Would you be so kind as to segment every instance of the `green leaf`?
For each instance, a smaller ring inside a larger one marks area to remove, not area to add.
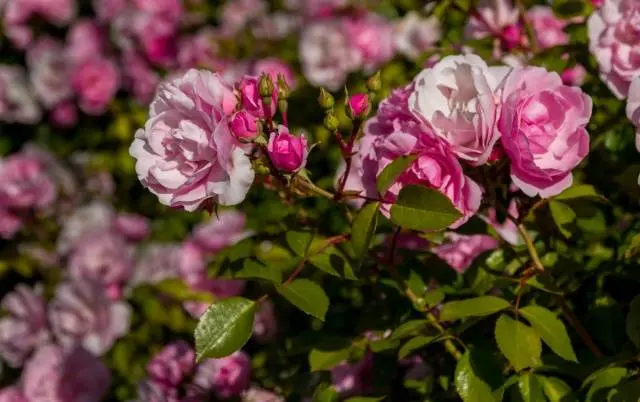
[[[255,260],[251,259],[244,259],[242,269],[234,273],[234,278],[255,278],[267,280],[276,283],[282,283],[282,271],[273,266],[266,266]]]
[[[625,251],[625,259],[629,260],[636,257],[640,255],[640,233],[638,233],[630,240],[630,244],[629,245]]]
[[[432,342],[436,338],[433,336],[424,336],[420,335],[415,337],[411,339],[403,345],[400,349],[398,353],[398,358],[403,359],[409,355],[416,350],[421,348]]]
[[[576,214],[571,207],[564,203],[563,202],[551,200],[549,203],[549,207],[551,212],[552,217],[558,228],[563,236],[567,238],[570,238],[572,234],[570,228],[570,224],[576,220]]]
[[[640,382],[634,379],[617,385],[609,394],[610,402],[619,402],[640,401]]]
[[[421,186],[411,185],[405,187],[401,190],[396,202],[391,208],[391,221],[404,228],[416,230],[429,231],[441,230],[447,227],[462,217],[461,213],[456,209],[448,198],[439,191]]]
[[[175,278],[169,278],[157,283],[155,286],[159,291],[173,298],[178,301],[199,301],[207,303],[212,303],[215,299],[214,295],[209,292],[201,292],[195,291],[185,284],[183,280]]]
[[[309,365],[312,371],[330,370],[348,358],[350,353],[350,348],[349,347],[337,350],[326,350],[312,349],[308,357]]]
[[[352,225],[351,239],[351,243],[356,256],[357,265],[360,265],[368,252],[370,244],[376,230],[378,216],[378,212],[380,204],[377,202],[366,204],[361,210],[355,218]]]
[[[490,402],[496,400],[493,395],[490,387],[480,376],[471,359],[471,353],[468,349],[458,362],[455,371],[455,385],[458,393],[464,402]]]
[[[330,385],[325,383],[319,385],[314,392],[312,398],[312,402],[338,402],[339,399],[337,391]]]
[[[609,202],[606,198],[599,194],[593,186],[584,184],[580,184],[569,188],[561,193],[552,198],[558,200],[570,200],[582,198],[587,198],[592,199],[596,201]]]
[[[632,301],[630,305],[629,312],[626,319],[626,332],[628,336],[638,349],[640,346],[640,295],[637,295]]]
[[[533,329],[518,321],[512,319],[508,316],[503,314],[499,318],[496,323],[495,332],[495,337],[499,348],[517,372],[527,368],[540,366],[542,362],[540,358],[541,352],[541,339]]]
[[[395,182],[402,173],[417,159],[417,155],[410,155],[406,156],[403,156],[396,159],[384,168],[380,175],[378,176],[376,186],[379,193],[384,195],[387,191]]]
[[[346,399],[345,402],[376,402],[381,401],[385,399],[384,395],[383,397],[354,397]]]
[[[423,299],[425,303],[428,307],[434,307],[439,304],[443,301],[445,297],[445,293],[440,289],[435,289],[433,290],[428,292],[423,295]]]
[[[519,379],[516,375],[512,376],[503,384],[497,389],[493,392],[494,399],[498,401],[502,401],[504,399],[504,395],[509,389],[511,387],[515,384],[518,383]]]
[[[421,319],[417,320],[411,320],[404,323],[397,327],[391,334],[390,339],[396,340],[411,336],[427,327],[428,321]]]
[[[543,393],[543,389],[537,375],[530,373],[524,373],[519,379],[518,383],[518,387],[520,391],[520,394],[524,402],[540,402],[545,400]]]
[[[547,398],[550,402],[563,402],[563,398],[570,394],[572,390],[570,386],[563,381],[554,377],[536,376],[541,383],[545,394]]]
[[[561,0],[552,2],[555,13],[559,16],[563,18],[568,18],[580,16],[585,16],[589,14],[590,8],[586,6],[586,2],[583,0]]]
[[[307,255],[307,251],[314,237],[313,233],[307,232],[294,231],[290,231],[286,233],[286,237],[287,245],[298,255],[303,257]]]
[[[440,319],[443,321],[450,321],[471,316],[484,316],[493,314],[511,306],[508,301],[494,296],[483,296],[480,297],[458,301],[454,301],[444,304],[440,313]]]
[[[543,307],[535,305],[531,305],[520,309],[520,312],[524,318],[528,320],[536,332],[551,349],[554,353],[567,360],[572,361],[577,363],[577,359],[565,326],[562,321],[558,318],[556,314]]]
[[[304,312],[317,318],[323,321],[329,306],[329,300],[323,289],[317,284],[307,279],[297,279],[285,286],[277,286],[277,291],[290,302]]]
[[[331,275],[339,277],[344,277],[348,279],[357,279],[353,272],[353,268],[346,257],[334,246],[327,248],[320,253],[316,254],[309,258],[310,263],[317,268]]]
[[[628,369],[621,367],[611,367],[597,372],[595,376],[591,376],[584,382],[593,381],[587,393],[586,402],[599,402],[607,399],[606,397],[610,389],[619,384],[628,374]]]
[[[194,332],[197,362],[207,357],[219,358],[227,356],[240,349],[249,339],[252,333],[254,317],[256,310],[256,302],[240,297],[232,297],[218,301],[209,307],[200,319]]]

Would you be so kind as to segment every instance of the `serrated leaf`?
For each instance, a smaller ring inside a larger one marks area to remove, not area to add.
[[[310,246],[314,236],[314,234],[309,232],[289,231],[285,235],[288,246],[299,256],[303,257],[307,255],[307,251]]]
[[[290,302],[304,312],[317,318],[323,321],[329,306],[329,300],[325,292],[319,285],[312,281],[307,279],[297,279],[286,285],[276,287],[277,291]]]
[[[376,230],[378,216],[378,212],[380,204],[377,202],[367,204],[359,211],[352,224],[351,242],[358,266],[361,264],[369,249],[370,244]]]
[[[350,348],[342,348],[344,349],[332,350],[326,350],[312,349],[308,356],[309,365],[312,371],[316,371],[329,370],[336,366],[348,358],[350,353]]]
[[[457,364],[454,378],[456,389],[458,393],[464,402],[487,402],[496,401],[488,384],[480,377],[471,360],[471,352],[467,350]]]
[[[628,374],[628,369],[621,367],[613,367],[598,371],[584,382],[592,381],[591,385],[587,393],[586,402],[599,402],[606,399],[609,390],[619,384]]]
[[[539,336],[533,329],[518,321],[512,319],[508,316],[503,314],[499,318],[496,323],[495,332],[495,337],[499,348],[517,372],[527,368],[540,366],[542,362],[540,358],[541,352],[541,341]]]
[[[276,283],[282,283],[282,271],[272,266],[266,266],[255,260],[251,259],[244,260],[242,269],[234,273],[234,278],[255,278],[267,280]]]
[[[567,360],[572,361],[577,363],[577,358],[574,351],[568,334],[565,326],[562,321],[558,318],[556,314],[545,308],[537,305],[532,305],[520,309],[520,312],[524,318],[528,320],[531,325],[542,339],[551,349],[554,353]]]
[[[402,173],[417,159],[417,155],[410,155],[406,156],[403,156],[396,159],[386,166],[377,178],[376,187],[379,193],[383,195],[395,182]]]
[[[415,230],[430,231],[442,230],[449,226],[462,217],[462,214],[457,210],[446,196],[436,190],[421,186],[414,185],[410,185],[405,187],[401,190],[396,203],[391,206],[391,221],[404,228]]]
[[[493,314],[511,306],[508,301],[494,296],[483,296],[475,298],[458,301],[454,301],[444,304],[440,312],[440,319],[443,321],[449,321],[472,316],[484,316]]]
[[[628,336],[638,349],[640,346],[640,295],[634,298],[630,304],[629,312],[626,319],[626,331]]]
[[[563,202],[551,200],[549,203],[549,207],[551,212],[552,217],[558,228],[563,236],[567,238],[570,238],[572,234],[568,227],[576,218],[576,214],[571,207],[564,203]]]
[[[572,392],[571,387],[563,381],[559,379],[554,377],[550,377],[538,376],[538,379],[542,385],[544,393],[549,401],[550,402],[563,402],[563,398],[564,398]]]
[[[413,352],[425,346],[434,341],[435,337],[433,336],[424,336],[420,335],[413,338],[406,342],[400,349],[398,353],[398,358],[403,359],[409,355]]]
[[[215,299],[214,295],[209,292],[203,292],[195,291],[188,286],[183,280],[175,278],[169,278],[157,283],[155,286],[159,291],[173,298],[178,301],[198,301],[208,303],[212,303]]]
[[[256,310],[256,302],[240,297],[233,297],[220,300],[210,306],[200,319],[194,332],[197,361],[207,357],[219,358],[227,356],[240,349],[248,341],[252,334],[254,317]]]
[[[519,378],[518,385],[523,402],[537,402],[544,401],[545,399],[541,382],[539,380],[537,375],[530,373],[525,373]]]

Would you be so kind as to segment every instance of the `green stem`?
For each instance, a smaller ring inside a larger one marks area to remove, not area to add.
[[[333,201],[334,197],[334,194],[319,187],[310,181],[304,178],[297,178],[295,184],[301,188],[313,194],[327,198]]]
[[[523,224],[519,224],[517,227],[526,246],[536,269],[541,272],[544,272],[544,267],[541,261],[532,239]]]

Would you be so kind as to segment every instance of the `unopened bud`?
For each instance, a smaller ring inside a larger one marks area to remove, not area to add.
[[[288,110],[288,101],[285,99],[279,99],[278,102],[278,108],[279,112],[283,115],[287,115],[286,114]]]
[[[283,74],[278,74],[277,82],[278,90],[278,99],[281,100],[288,99],[290,93],[290,89]]]
[[[380,91],[382,87],[382,83],[381,76],[380,72],[378,70],[373,76],[369,77],[366,84],[369,91],[374,92]]]
[[[331,132],[337,131],[340,125],[339,119],[333,114],[331,113],[326,115],[323,121],[323,124],[326,129]]]
[[[270,101],[274,91],[274,85],[269,75],[267,74],[261,74],[259,82],[259,93],[262,98],[266,101],[267,97]]]
[[[334,97],[327,91],[323,88],[320,89],[320,94],[318,98],[318,102],[323,109],[332,109],[335,103]]]
[[[351,96],[348,98],[346,111],[349,118],[354,119],[362,119],[366,117],[370,111],[370,106],[368,96],[367,94],[360,93]]]

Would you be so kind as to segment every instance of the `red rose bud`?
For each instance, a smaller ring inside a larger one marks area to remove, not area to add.
[[[366,117],[370,111],[369,99],[367,94],[360,93],[351,96],[348,100],[347,110],[348,114],[351,119],[360,119]]]
[[[272,133],[269,139],[267,150],[270,159],[275,168],[283,172],[289,173],[293,173],[303,168],[306,164],[308,154],[307,141],[304,135],[299,136],[291,135],[286,127],[280,126],[277,133]]]
[[[259,134],[257,119],[253,116],[246,112],[242,111],[238,111],[232,115],[230,122],[230,126],[232,134],[238,139],[245,142],[254,140]]]
[[[508,49],[512,49],[521,45],[522,43],[522,33],[521,28],[517,25],[514,24],[506,26],[503,30],[501,39],[504,48]]]

